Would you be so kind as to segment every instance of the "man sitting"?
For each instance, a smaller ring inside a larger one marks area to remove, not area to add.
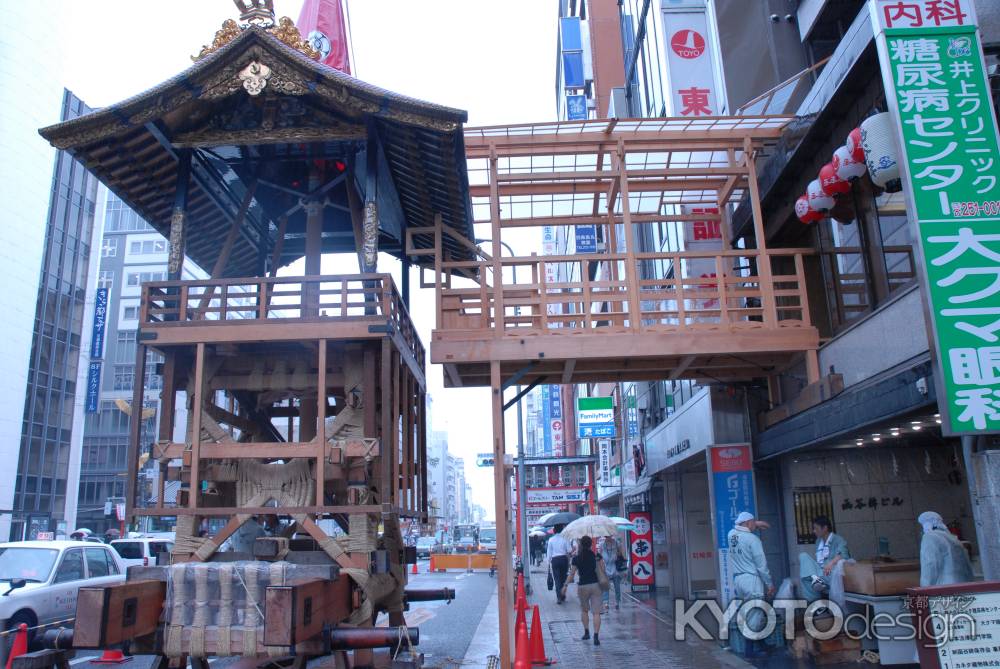
[[[817,539],[815,557],[805,553],[800,554],[800,576],[803,596],[810,602],[818,600],[829,593],[829,578],[837,563],[845,559],[851,559],[846,540],[842,537],[832,532],[831,522],[826,516],[817,516],[813,522],[813,532]]]

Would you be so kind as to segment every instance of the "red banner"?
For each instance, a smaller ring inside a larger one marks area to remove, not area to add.
[[[305,0],[297,25],[300,32],[321,55],[320,62],[348,74],[351,74],[348,46],[348,39],[341,0]]]
[[[636,529],[628,533],[629,541],[631,573],[631,582],[633,590],[644,590],[651,589],[655,583],[653,548],[653,539],[651,523],[651,512],[629,512],[628,516],[631,523]]]

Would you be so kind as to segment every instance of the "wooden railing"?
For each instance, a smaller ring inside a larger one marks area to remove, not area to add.
[[[634,257],[635,268],[629,268],[627,254],[595,254],[560,256],[537,256],[440,263],[440,278],[437,282],[439,330],[491,330],[496,335],[522,335],[531,331],[620,329],[650,331],[675,331],[681,329],[791,328],[811,327],[803,259],[814,252],[810,249],[774,249],[767,252],[770,279],[762,279],[757,270],[763,259],[755,249],[708,252],[637,253]],[[460,274],[479,276],[478,284],[465,288],[455,287]],[[503,280],[496,286],[497,265]],[[572,279],[551,280],[553,275]]]
[[[229,325],[295,321],[328,322],[363,320],[390,324],[401,336],[418,361],[423,365],[424,351],[411,320],[389,274],[355,274],[300,277],[266,277],[154,282],[143,284],[140,321],[142,327],[198,325]]]

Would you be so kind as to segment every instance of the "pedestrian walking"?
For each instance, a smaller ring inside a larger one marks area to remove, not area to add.
[[[579,541],[579,550],[572,560],[567,581],[562,587],[562,594],[564,601],[569,582],[579,573],[577,588],[581,609],[581,619],[584,629],[582,640],[590,640],[590,618],[593,622],[593,645],[600,646],[599,635],[601,624],[601,606],[602,596],[601,575],[605,573],[604,561],[600,555],[595,555],[593,548],[593,539],[589,536],[582,536]]]
[[[622,574],[626,566],[626,562],[621,546],[614,537],[605,537],[600,554],[604,564],[605,572],[615,592],[615,609],[620,611]],[[602,593],[604,611],[608,611],[610,607],[610,588]]]
[[[556,533],[547,541],[546,556],[549,563],[550,574],[552,578],[557,597],[557,605],[565,602],[565,586],[567,574],[569,567],[569,556],[571,552],[571,544],[559,534],[565,526],[560,524],[554,528]]]
[[[766,594],[772,595],[775,589],[767,565],[761,540],[753,531],[759,524],[751,513],[744,511],[737,516],[735,526],[728,534],[727,540],[734,582],[733,585],[736,598],[743,601],[762,600]],[[746,614],[746,626],[756,632],[763,628],[764,612],[758,607],[754,607]],[[758,656],[756,642],[744,636],[745,642],[744,651],[747,658]]]
[[[919,515],[917,521],[923,528],[920,550],[920,564],[921,570],[920,583],[921,587],[969,582],[973,580],[973,572],[968,553],[959,541],[948,529],[942,517],[937,512],[927,511]]]

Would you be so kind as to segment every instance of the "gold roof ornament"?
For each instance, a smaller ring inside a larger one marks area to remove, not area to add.
[[[282,17],[276,21],[273,6],[273,0],[233,0],[240,12],[239,23],[232,19],[227,19],[216,33],[212,43],[203,47],[197,56],[192,57],[192,61],[197,61],[229,44],[246,30],[256,29],[269,33],[283,43],[314,60],[319,60],[321,55],[301,34],[290,17]]]

